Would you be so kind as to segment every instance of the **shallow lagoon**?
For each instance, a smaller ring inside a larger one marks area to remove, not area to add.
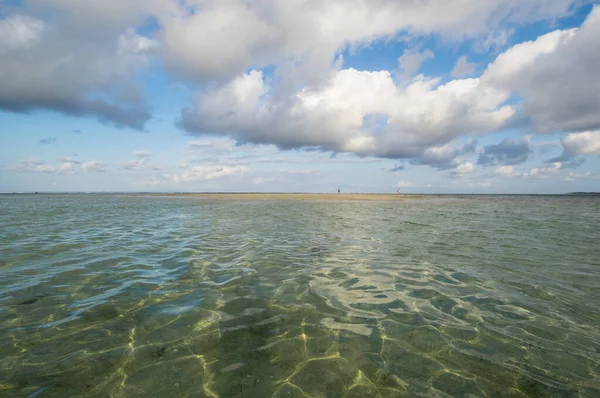
[[[0,195],[0,396],[124,396],[288,397],[433,396],[600,396],[600,200],[596,198],[554,197],[478,197],[382,202],[322,202],[96,195]]]

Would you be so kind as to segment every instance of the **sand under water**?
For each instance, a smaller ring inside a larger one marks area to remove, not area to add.
[[[391,200],[338,200],[332,200],[285,200],[277,196],[250,196],[269,200],[232,200],[228,197],[186,197],[103,195],[0,195],[0,397],[143,397],[397,397],[401,396],[474,397],[600,397],[600,200],[596,198],[554,197],[488,197],[435,199],[388,196]]]

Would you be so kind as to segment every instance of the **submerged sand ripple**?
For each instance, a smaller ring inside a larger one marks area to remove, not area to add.
[[[443,201],[351,202],[243,201],[121,196],[117,197],[40,197],[4,204],[0,275],[0,395],[13,396],[171,396],[237,397],[486,396],[600,396],[600,283],[596,226],[600,220],[596,202],[525,199],[471,199]]]

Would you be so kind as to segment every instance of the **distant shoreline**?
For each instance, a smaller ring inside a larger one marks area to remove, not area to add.
[[[146,194],[150,196],[187,197],[195,197],[211,199],[240,199],[263,200],[289,200],[312,201],[390,201],[411,200],[433,198],[437,195],[393,194],[379,194],[325,193],[318,194],[310,193],[172,193],[170,194],[166,193],[164,194]]]
[[[347,201],[389,201],[423,199],[450,198],[499,197],[600,197],[600,192],[580,192],[544,194],[484,193],[385,193],[313,193],[291,192],[287,193],[277,192],[120,192],[116,191],[66,192],[41,192],[0,192],[0,196],[29,196],[39,195],[62,196],[80,195],[87,196],[108,196],[175,197],[197,197],[204,198],[237,199],[316,200]]]

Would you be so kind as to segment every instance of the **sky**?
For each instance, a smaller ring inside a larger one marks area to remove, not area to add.
[[[0,2],[0,192],[322,192],[413,193],[511,193],[534,194],[600,190],[600,3],[580,0],[110,0],[4,0]]]

